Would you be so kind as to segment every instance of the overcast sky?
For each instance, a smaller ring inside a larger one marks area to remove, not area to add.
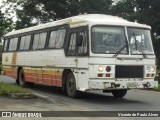
[[[0,0],[0,6],[2,1],[3,0]]]

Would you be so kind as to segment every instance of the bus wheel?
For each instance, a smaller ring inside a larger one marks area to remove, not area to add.
[[[113,90],[112,92],[113,96],[117,98],[121,98],[125,96],[127,92],[127,89],[123,89],[121,90]]]
[[[78,95],[78,91],[76,89],[76,83],[75,78],[73,74],[73,73],[70,72],[67,77],[66,86],[66,90],[69,97],[76,98]]]
[[[23,69],[20,69],[19,74],[18,78],[19,77],[18,81],[19,79],[19,85],[23,87],[27,84],[26,83],[25,81]]]

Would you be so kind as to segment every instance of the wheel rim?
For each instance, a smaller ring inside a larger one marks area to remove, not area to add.
[[[68,94],[73,94],[75,90],[75,81],[73,77],[71,76],[68,77],[67,86],[67,90]]]

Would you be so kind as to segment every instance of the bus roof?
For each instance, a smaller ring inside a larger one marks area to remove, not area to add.
[[[141,24],[127,21],[127,20],[121,18],[116,16],[107,15],[99,14],[88,14],[84,15],[80,15],[64,19],[59,20],[52,22],[47,23],[38,25],[36,26],[26,28],[14,31],[8,33],[4,36],[6,37],[19,34],[29,32],[36,30],[38,30],[52,27],[62,25],[69,24],[70,28],[75,27],[86,25],[90,23],[100,24],[115,25],[130,26],[135,27],[139,27],[146,28],[150,29],[152,27],[145,25]]]

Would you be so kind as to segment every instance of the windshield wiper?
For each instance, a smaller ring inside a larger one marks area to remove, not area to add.
[[[133,34],[135,41],[135,46],[137,51],[137,47],[141,53],[142,52],[143,57],[146,58],[147,58],[147,57],[141,45],[137,39],[136,41],[136,37],[134,31]]]
[[[127,46],[126,44],[118,50],[115,54],[114,56],[113,54],[113,57],[117,57]]]

